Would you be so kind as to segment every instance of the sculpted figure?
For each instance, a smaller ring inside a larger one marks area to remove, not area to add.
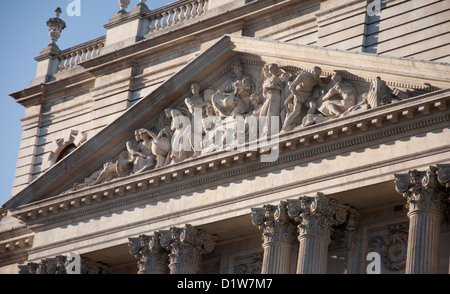
[[[243,68],[242,64],[238,61],[234,61],[232,65],[234,75],[230,78],[230,80],[225,86],[223,90],[223,92],[233,92],[235,89],[235,85],[234,87],[235,82],[244,80],[244,79],[248,77],[248,76],[243,73]]]
[[[253,94],[250,96],[251,106],[251,110],[249,113],[249,115],[259,116],[262,105],[261,99],[260,99],[259,95],[255,94]]]
[[[341,116],[347,116],[355,112],[364,111],[375,108],[383,104],[384,97],[390,94],[390,89],[383,80],[378,76],[370,85],[368,92],[363,93],[360,98],[355,105],[346,110]]]
[[[242,65],[239,61],[235,61],[232,66],[234,74],[233,75],[223,89],[217,91],[212,97],[212,104],[217,115],[222,118],[232,115],[234,116],[247,114],[250,111],[251,107],[250,95],[252,94],[254,87],[253,81],[251,76],[244,74]]]
[[[280,70],[277,64],[271,63],[273,64],[267,64],[263,70],[265,77],[262,84],[263,94],[265,100],[261,108],[260,113],[260,117],[266,117],[266,122],[265,126],[262,131],[262,135],[270,135],[272,127],[271,124],[271,117],[276,117],[279,119],[281,107],[281,98],[282,90],[284,86],[279,76]]]
[[[281,110],[280,117],[282,125],[283,125],[286,118],[286,116],[289,110],[290,107],[292,109],[289,111],[292,111],[293,107],[292,108],[293,104],[292,103],[288,103],[288,107],[287,105],[286,107],[284,103],[291,93],[289,89],[291,85],[290,78],[291,80],[291,74],[283,71],[280,76],[281,81],[283,82],[284,86],[282,90],[281,101],[281,106],[280,104]]]
[[[167,128],[162,129],[156,138],[154,138],[152,145],[151,151],[156,157],[156,164],[155,168],[163,167],[169,163],[169,159],[168,155],[170,150],[171,144],[171,138],[172,134],[170,128],[165,127]]]
[[[331,117],[338,117],[352,106],[356,105],[357,99],[357,91],[354,86],[349,83],[343,81],[341,74],[335,73],[331,78],[333,85],[322,98],[323,103],[318,110],[326,116]]]
[[[133,162],[133,173],[137,173],[145,171],[150,169],[155,166],[155,157],[152,153],[152,142],[156,135],[152,132],[145,129],[135,130],[135,142],[129,140],[126,144],[126,146],[130,156],[130,161]]]
[[[249,112],[251,105],[250,96],[253,90],[253,84],[252,79],[250,76],[246,76],[244,79],[236,81],[233,85],[234,85],[234,94],[236,101],[236,105],[233,112],[234,115],[243,115]]]
[[[301,108],[303,104],[308,110],[307,113],[310,114],[314,114],[316,110],[317,103],[316,102],[317,97],[313,97],[312,94],[315,86],[319,86],[322,87],[326,85],[323,82],[320,77],[322,71],[321,68],[316,66],[313,70],[313,73],[306,72],[298,75],[295,80],[291,83],[290,87],[291,95],[285,100],[284,104],[286,108],[292,99],[293,101],[293,111],[287,115],[287,116],[282,129],[285,132],[292,130],[295,126],[295,121],[300,114]]]
[[[110,161],[104,164],[103,168],[98,175],[94,181],[87,184],[90,186],[99,184],[104,181],[109,181],[115,178],[120,177],[124,177],[129,175],[132,169],[130,160],[129,159],[127,151],[121,152],[117,161],[115,162]],[[74,188],[74,190],[84,187],[83,185]]]
[[[222,119],[216,116],[214,110],[212,106],[208,106],[206,109],[206,117],[202,119],[202,124],[204,136],[201,154],[205,154],[208,153],[223,149],[224,139],[224,135],[223,124]]]
[[[207,103],[209,102],[205,102],[204,97],[200,94],[201,88],[198,84],[195,83],[191,85],[191,92],[192,96],[185,99],[185,103],[189,111],[193,116],[194,114],[194,109],[197,108],[201,108],[202,110],[202,115],[206,114],[205,113],[205,107],[211,104]]]
[[[173,131],[173,135],[171,139],[171,149],[170,154],[171,162],[174,163],[180,162],[192,156],[191,135],[191,122],[189,118],[189,113],[185,112],[183,114],[182,108],[180,109],[171,109],[167,110],[168,114],[172,120],[171,123],[171,131]]]

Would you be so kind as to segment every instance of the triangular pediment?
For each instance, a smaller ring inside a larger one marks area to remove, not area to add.
[[[316,65],[322,69],[321,77],[324,83],[329,84],[334,73],[338,72],[345,82],[350,83],[356,91],[356,104],[363,105],[368,93],[378,80],[384,83],[388,90],[384,98],[390,100],[382,102],[382,97],[368,108],[361,107],[362,111],[376,111],[376,107],[395,102],[404,103],[413,103],[417,97],[426,97],[432,93],[438,93],[450,88],[449,66],[445,64],[418,61],[322,48],[227,35],[221,39],[162,84],[150,94],[139,101],[108,126],[84,143],[68,156],[59,162],[6,203],[5,207],[13,209],[45,199],[63,197],[93,187],[93,182],[99,185],[110,179],[97,179],[105,164],[118,162],[121,153],[127,151],[126,143],[133,140],[135,131],[144,128],[157,133],[161,130],[166,108],[179,109],[185,105],[185,100],[190,94],[192,84],[199,84],[203,97],[210,101],[215,93],[226,86],[233,77],[233,63],[238,60],[243,66],[244,74],[250,77],[253,85],[252,93],[256,95],[260,85],[261,71],[265,64],[277,64],[282,71],[291,74],[291,83],[300,73],[311,72]],[[164,165],[159,169],[167,174],[177,170],[176,162],[169,165]],[[329,120],[313,119],[307,127],[313,127]],[[113,180],[136,176],[133,172],[127,172],[123,177],[113,176]],[[180,161],[185,170],[189,170],[189,161]],[[220,157],[213,152],[207,156]],[[157,172],[154,168],[143,172]],[[301,122],[293,126],[297,130]],[[223,113],[228,114],[227,109],[223,109]],[[352,117],[352,112],[344,117]],[[287,132],[286,137],[292,136]],[[355,114],[362,113],[355,110]],[[376,96],[380,93],[371,93]]]

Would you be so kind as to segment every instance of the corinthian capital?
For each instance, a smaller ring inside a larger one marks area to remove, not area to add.
[[[263,208],[252,208],[252,220],[253,224],[263,231],[262,238],[265,243],[274,241],[278,242],[291,243],[295,240],[295,225],[293,225],[289,217],[287,208],[288,204],[286,201],[281,201],[277,206],[271,205],[264,205]]]
[[[288,200],[288,213],[290,217],[299,223],[298,227],[299,237],[306,235],[320,235],[330,239],[330,231],[332,227],[344,223],[347,217],[347,212],[344,206],[339,204],[336,199],[330,199],[322,193],[317,193],[317,195],[312,197],[308,196],[303,196],[296,200]]]
[[[406,207],[408,208],[410,213],[421,211],[433,211],[442,214],[448,202],[448,194],[449,196],[448,184],[450,179],[449,175],[450,165],[440,165],[436,166],[431,166],[425,171],[412,170],[405,174],[395,174],[395,187],[398,193],[402,194],[407,201]]]
[[[216,237],[207,233],[203,230],[197,229],[188,224],[181,228],[173,227],[166,231],[161,231],[161,237],[160,242],[163,247],[170,251],[169,257],[170,259],[170,264],[175,264],[179,263],[192,265],[199,268],[204,255],[211,252],[214,248],[214,244]]]
[[[155,232],[153,236],[141,235],[137,238],[129,238],[129,249],[131,254],[135,255],[135,257],[139,259],[138,264],[138,274],[157,273],[166,273],[168,269],[168,252],[161,246],[160,241],[160,232]]]

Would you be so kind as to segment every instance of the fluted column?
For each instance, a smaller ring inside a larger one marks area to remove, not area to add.
[[[289,216],[299,223],[298,227],[299,253],[298,251],[297,274],[325,274],[327,270],[328,246],[330,242],[330,231],[333,225],[342,224],[346,219],[347,213],[342,205],[338,205],[337,200],[333,199],[329,199],[322,193],[317,193],[316,197],[303,196],[296,200],[288,200],[288,212]]]
[[[169,264],[170,274],[195,274],[199,273],[204,255],[211,252],[214,248],[214,242],[216,237],[207,233],[203,230],[197,229],[188,224],[181,228],[173,227],[166,231],[161,231],[161,245],[170,251],[169,258],[170,262]]]
[[[404,196],[407,200],[408,216],[410,220],[407,250],[406,267],[405,272],[409,274],[429,274],[438,273],[439,269],[439,250],[441,223],[444,217],[444,213],[445,209],[448,204],[449,191],[448,186],[450,165],[440,165],[436,166],[430,166],[427,171],[421,171],[413,170],[406,174],[395,174],[396,190]]]
[[[155,232],[153,236],[142,235],[137,238],[129,238],[129,247],[130,253],[134,255],[139,259],[138,266],[138,274],[164,274],[168,272],[168,253],[166,249],[161,246],[160,241],[160,232]]]
[[[286,274],[290,273],[290,265],[293,247],[293,243],[295,240],[295,225],[292,224],[287,212],[287,202],[283,201],[277,206],[269,205],[262,206],[264,208],[252,208],[252,220],[253,224],[263,231],[262,235],[264,252],[261,273],[264,274]]]

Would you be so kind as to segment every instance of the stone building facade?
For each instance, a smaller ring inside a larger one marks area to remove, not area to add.
[[[0,273],[67,273],[71,254],[80,255],[81,273],[253,274],[336,273],[348,274],[383,273],[450,273],[449,181],[450,163],[450,77],[449,1],[274,0],[180,0],[151,12],[144,2],[119,1],[120,9],[105,26],[107,35],[62,51],[56,42],[66,26],[59,13],[48,21],[51,42],[37,58],[37,75],[26,89],[10,95],[26,109],[12,197],[1,207],[0,240]]]

